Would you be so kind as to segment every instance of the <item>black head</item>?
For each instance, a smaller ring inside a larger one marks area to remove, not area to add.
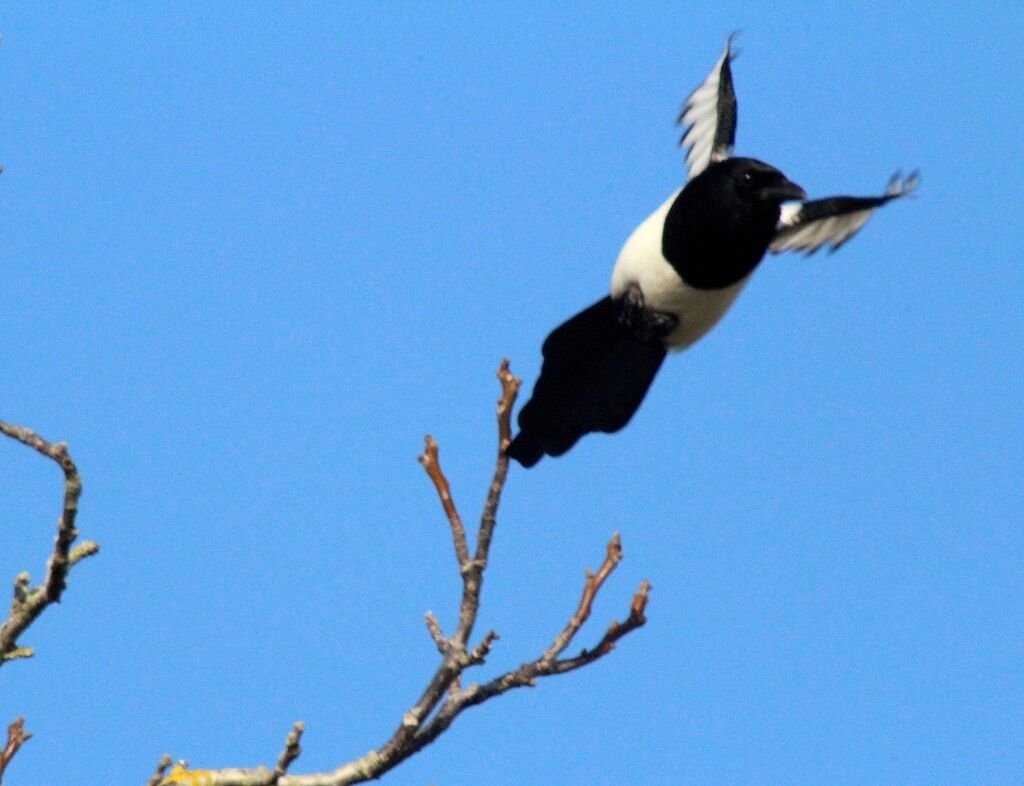
[[[730,158],[711,164],[687,184],[669,210],[663,233],[663,255],[690,286],[712,289],[730,285],[750,273],[762,258],[775,233],[781,205],[785,201],[806,199],[805,191],[772,166],[752,158]]]
[[[806,199],[806,192],[775,168],[759,160],[750,158],[729,158],[723,161],[711,164],[701,176],[706,176],[714,183],[714,187],[733,192],[734,196],[738,197],[750,203],[778,207],[782,202]]]

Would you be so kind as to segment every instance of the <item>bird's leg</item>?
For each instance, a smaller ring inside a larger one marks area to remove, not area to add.
[[[641,339],[647,341],[663,339],[680,324],[678,317],[672,313],[655,311],[646,308],[643,294],[638,285],[632,284],[626,291],[619,300],[619,321]]]

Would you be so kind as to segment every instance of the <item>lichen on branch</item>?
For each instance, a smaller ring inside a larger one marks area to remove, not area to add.
[[[34,653],[31,647],[19,646],[18,639],[49,605],[59,602],[67,584],[67,578],[71,568],[83,559],[98,553],[99,545],[88,540],[74,546],[79,533],[76,527],[78,503],[82,490],[82,480],[65,442],[50,443],[30,429],[0,421],[0,433],[22,443],[58,464],[64,475],[64,490],[62,510],[58,522],[53,551],[48,561],[44,581],[33,588],[29,573],[24,572],[15,577],[12,604],[8,617],[0,625],[0,666],[12,660],[29,657]]]

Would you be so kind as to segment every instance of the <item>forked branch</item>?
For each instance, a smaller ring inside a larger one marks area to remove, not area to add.
[[[514,688],[534,685],[539,678],[569,672],[601,658],[613,649],[617,641],[646,622],[644,614],[650,586],[645,580],[632,599],[625,623],[613,622],[596,645],[572,657],[561,657],[591,614],[593,600],[622,558],[621,540],[616,532],[607,545],[604,562],[596,573],[587,573],[579,605],[565,627],[539,657],[484,683],[462,687],[461,676],[467,668],[483,664],[499,635],[491,630],[471,649],[469,643],[478,614],[482,586],[501,496],[510,464],[504,452],[511,440],[511,413],[521,382],[510,373],[507,359],[502,362],[497,376],[502,386],[497,408],[498,441],[495,471],[483,508],[472,555],[466,530],[451,494],[450,485],[441,468],[437,443],[429,435],[420,461],[436,490],[451,531],[462,588],[458,619],[453,634],[446,636],[439,620],[429,612],[425,615],[427,628],[442,660],[418,700],[403,716],[391,738],[370,753],[329,772],[292,776],[283,773],[294,758],[283,755],[276,770],[260,767],[248,769],[190,770],[179,764],[159,784],[165,786],[343,786],[378,778],[438,738],[462,711]],[[170,760],[165,758],[158,772],[162,774]]]
[[[64,442],[49,443],[32,430],[0,421],[0,433],[18,441],[57,463],[63,471],[65,480],[62,511],[58,523],[53,553],[49,559],[44,582],[32,588],[29,574],[24,572],[15,577],[13,602],[8,617],[0,626],[0,666],[13,659],[29,657],[33,654],[32,648],[18,646],[18,638],[50,604],[58,602],[66,586],[69,571],[79,561],[98,552],[99,548],[95,542],[86,541],[72,548],[79,533],[75,526],[79,498],[82,490],[82,480]]]

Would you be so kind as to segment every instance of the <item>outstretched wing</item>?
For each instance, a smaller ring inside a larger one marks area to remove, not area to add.
[[[798,203],[788,203],[783,205],[775,237],[770,246],[771,252],[778,253],[790,250],[800,251],[810,255],[826,244],[831,246],[830,251],[835,251],[863,227],[876,209],[890,201],[904,196],[913,191],[919,183],[919,174],[915,171],[903,180],[898,172],[891,178],[885,193],[877,197],[860,197],[838,196]]]
[[[713,161],[719,161],[729,157],[734,145],[737,121],[737,106],[730,66],[732,59],[737,55],[731,50],[735,33],[728,37],[722,54],[705,80],[687,99],[676,122],[685,129],[679,145],[687,150],[686,161],[689,170],[688,181],[698,175]]]

